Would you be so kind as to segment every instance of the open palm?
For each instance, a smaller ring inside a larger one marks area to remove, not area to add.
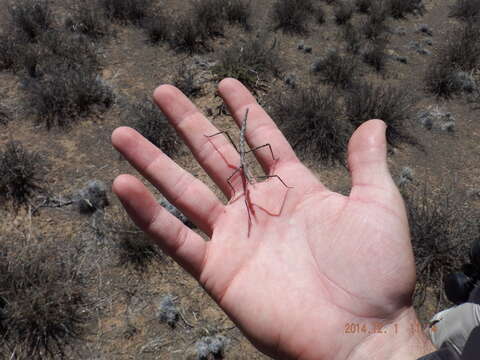
[[[240,164],[239,154],[225,137],[208,138],[203,136],[219,132],[178,89],[167,85],[159,87],[154,94],[155,101],[187,144],[201,165],[230,200],[228,204],[223,204],[206,185],[181,168],[134,130],[125,127],[115,130],[112,136],[113,145],[155,186],[211,239],[208,243],[163,209],[140,181],[129,175],[118,176],[113,187],[132,219],[170,255],[194,276],[257,347],[272,357],[294,359],[334,359],[377,358],[370,351],[380,352],[388,347],[385,342],[409,341],[406,329],[415,318],[410,301],[415,281],[415,271],[407,220],[402,199],[389,173],[386,162],[385,123],[379,120],[368,121],[355,132],[349,144],[348,163],[352,178],[352,190],[348,197],[330,191],[300,162],[278,128],[243,85],[232,79],[224,79],[220,85],[220,92],[239,126],[248,107],[249,113],[246,138],[251,148],[267,143],[271,144],[276,160],[265,147],[255,154],[266,173],[279,175],[284,182],[293,188],[287,189],[276,177],[248,186],[248,208],[240,175],[232,179],[235,193],[227,181],[235,166]],[[393,333],[377,333],[379,323]]]

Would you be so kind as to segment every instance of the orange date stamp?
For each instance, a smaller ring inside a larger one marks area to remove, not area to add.
[[[373,334],[396,335],[400,333],[400,331],[407,330],[410,334],[423,333],[428,326],[432,332],[436,332],[437,328],[435,324],[424,326],[418,322],[410,324],[404,330],[400,324],[392,323],[388,324],[380,322],[365,323],[357,322],[351,322],[345,323],[344,330],[344,334],[366,334],[368,335]]]

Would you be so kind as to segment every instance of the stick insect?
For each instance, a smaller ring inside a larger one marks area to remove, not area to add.
[[[252,215],[256,215],[253,208],[248,187],[249,183],[251,186],[254,182],[254,178],[251,173],[246,160],[246,154],[255,152],[263,148],[268,147],[273,160],[277,160],[274,155],[271,145],[267,143],[247,151],[245,140],[249,110],[247,107],[242,123],[240,131],[239,144],[238,149],[227,131],[220,131],[211,135],[205,135],[208,139],[224,133],[240,156],[240,164],[228,178],[227,182],[235,195],[235,189],[231,182],[232,179],[235,175],[240,173],[242,182],[242,186],[245,196],[245,203],[247,210],[249,222],[249,234],[250,232],[250,227],[252,223]],[[279,175],[265,175],[256,177],[258,179],[276,178],[288,189],[293,188],[285,184]]]

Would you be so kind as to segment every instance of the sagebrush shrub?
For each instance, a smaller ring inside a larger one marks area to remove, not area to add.
[[[406,127],[407,121],[411,118],[416,102],[416,100],[408,89],[401,88],[388,85],[373,85],[368,82],[362,81],[355,84],[345,95],[344,99],[346,116],[355,127],[359,127],[362,123],[371,119],[381,119],[387,124],[387,130],[386,134],[388,143],[392,146],[396,147],[402,143],[417,144],[417,142],[408,132]]]
[[[276,46],[276,42],[271,43],[264,37],[258,38],[250,38],[244,43],[238,43],[228,48],[220,55],[218,64],[212,69],[219,79],[230,77],[236,78],[249,88],[254,90],[260,88],[265,85],[265,80],[270,76],[277,76],[281,70],[281,61]]]
[[[89,69],[82,66],[72,67],[63,65],[59,65],[57,72],[51,72],[46,74],[40,79],[31,81],[25,89],[31,107],[39,122],[44,122],[49,130],[53,126],[67,126],[79,118],[90,114],[94,107],[98,110],[102,111],[111,106],[113,102],[114,96],[112,91],[97,74]]]
[[[10,201],[16,206],[27,203],[33,197],[35,193],[42,190],[41,182],[44,175],[44,167],[45,163],[38,153],[32,151],[28,151],[20,142],[15,141],[11,141],[6,144],[4,151],[0,151],[0,198]]]
[[[457,271],[467,259],[469,246],[478,234],[478,229],[471,214],[466,214],[459,199],[454,197],[453,191],[442,189],[439,193],[425,186],[408,190],[403,190],[406,203],[413,249],[415,256],[418,284],[415,298],[417,305],[421,305],[425,300],[427,287],[433,291],[436,298],[440,299],[439,295],[443,293],[443,279],[452,272]]]
[[[358,61],[354,56],[348,55],[342,55],[336,50],[332,50],[324,57],[313,64],[313,71],[321,76],[321,80],[325,82],[333,85],[336,87],[347,88],[351,86],[357,76],[358,68]]]
[[[68,17],[65,22],[66,28],[74,32],[78,32],[88,36],[93,39],[98,39],[105,36],[109,32],[109,28],[104,16],[102,9],[100,7],[98,0],[89,0],[87,1],[83,1],[75,5],[72,16]]]
[[[311,0],[277,0],[273,5],[273,18],[275,29],[281,29],[285,32],[290,33],[307,33],[307,23],[314,9],[313,4]]]
[[[78,341],[84,330],[86,302],[85,289],[75,261],[77,254],[72,251],[59,250],[52,242],[43,241],[21,245],[16,243],[17,239],[9,241],[3,237],[0,247],[0,346],[1,352],[11,354],[13,348],[17,358],[30,359],[53,359],[64,358],[68,347]]]
[[[101,5],[103,8],[107,17],[112,20],[123,24],[134,23],[132,24],[140,25],[144,18],[147,16],[152,5],[152,0],[101,0]]]
[[[24,33],[29,41],[35,41],[39,35],[53,27],[53,19],[50,7],[50,2],[47,0],[21,0],[8,8],[11,24],[15,30]]]
[[[344,118],[339,106],[337,94],[333,90],[323,91],[314,86],[310,86],[290,91],[284,95],[278,96],[273,100],[272,109],[272,116],[278,120],[281,129],[298,155],[304,160],[318,161],[324,164],[344,163],[347,144],[348,139],[351,133],[349,124]]]
[[[180,142],[174,130],[162,112],[150,101],[133,103],[130,107],[129,115],[132,122],[131,125],[134,128],[148,140],[169,156],[172,157],[178,153],[180,149]]]

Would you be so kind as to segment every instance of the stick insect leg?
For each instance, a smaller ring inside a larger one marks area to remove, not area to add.
[[[266,175],[264,176],[260,176],[256,177],[259,179],[276,178],[287,188],[293,188],[293,187],[286,185],[286,183],[282,180],[280,176],[276,175]]]
[[[220,131],[220,132],[210,135],[204,135],[205,137],[210,138],[221,134],[225,134],[228,138],[231,143],[237,152],[239,152],[237,146],[235,144],[227,131]]]
[[[234,175],[238,173],[241,169],[240,167],[238,168],[228,177],[227,182],[232,189],[233,192],[232,197],[235,193],[235,189],[232,184],[230,180],[231,180]]]
[[[272,148],[270,144],[268,142],[267,144],[261,145],[255,148],[245,152],[246,153],[254,152],[260,149],[268,146],[271,153],[272,157],[273,160],[277,160],[276,159],[274,156]]]

